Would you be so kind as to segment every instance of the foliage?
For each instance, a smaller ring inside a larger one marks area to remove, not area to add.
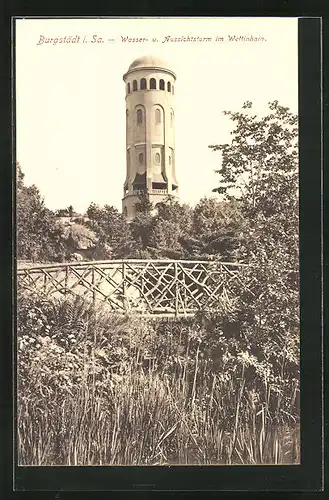
[[[19,298],[18,337],[18,427],[20,463],[32,465],[185,464],[232,463],[237,464],[272,463],[299,463],[298,441],[298,385],[287,372],[281,380],[276,380],[266,360],[258,362],[250,352],[239,350],[224,326],[220,328],[202,318],[157,322],[139,317],[116,316],[104,307],[95,308],[82,299],[54,301],[42,297],[21,294]],[[291,371],[297,361],[291,358]]]
[[[240,249],[240,257],[250,262],[267,262],[282,259],[282,265],[296,269],[298,264],[298,117],[275,101],[269,104],[270,113],[262,118],[251,114],[252,103],[248,102],[244,104],[244,112],[225,112],[235,125],[231,144],[209,146],[215,151],[220,151],[222,155],[222,167],[218,172],[220,176],[220,186],[214,189],[229,199],[238,199],[243,215],[248,224],[244,231],[244,242]]]
[[[147,206],[147,200],[143,205],[143,209],[138,210],[136,217],[129,225],[132,237],[136,244],[134,256],[141,258],[202,259],[206,260],[214,257],[226,260],[235,259],[235,252],[239,242],[240,227],[243,222],[241,214],[236,203],[230,202],[219,202],[214,199],[203,198],[194,209],[187,204],[180,204],[171,196],[165,201],[158,203],[155,208]]]
[[[194,259],[220,258],[226,260],[236,260],[236,248],[239,242],[240,226],[243,221],[237,204],[203,198],[195,208],[177,202],[172,196],[153,207],[146,196],[141,195],[141,201],[137,205],[137,214],[133,221],[128,223],[123,216],[115,207],[108,205],[100,206],[92,202],[87,211],[88,220],[81,217],[67,227],[55,218],[73,213],[73,206],[57,211],[57,216],[46,208],[36,187],[27,188],[22,184],[18,189],[17,217],[18,227],[19,258],[43,262],[68,259],[73,250],[78,246],[73,243],[87,238],[95,248],[91,258],[98,260],[127,258]],[[84,234],[83,226],[87,227],[91,232]]]
[[[134,242],[132,241],[128,226],[123,216],[115,207],[108,205],[101,207],[93,203],[92,202],[87,211],[87,215],[89,219],[88,225],[96,234],[98,239],[97,252],[96,258],[103,259],[120,258],[129,256],[134,245]]]
[[[65,259],[67,251],[61,228],[56,223],[56,218],[54,213],[46,207],[44,201],[35,185],[27,186],[24,183],[24,175],[19,164],[17,164],[17,197],[16,210],[17,232],[17,255],[19,259],[47,261],[61,261]]]
[[[70,217],[72,218],[75,214],[72,204],[68,207],[63,209],[60,209],[56,210],[56,216],[61,217]]]
[[[153,251],[152,246],[154,227],[154,220],[153,216],[150,212],[146,211],[145,212],[140,210],[136,214],[136,216],[133,221],[129,223],[129,230],[131,237],[135,244],[131,256],[135,258],[145,259],[154,257],[154,249]]]
[[[19,443],[21,464],[61,465],[225,463],[234,464],[279,463],[299,463],[299,326],[297,117],[276,102],[269,104],[269,113],[263,117],[252,115],[252,103],[246,102],[242,112],[225,112],[234,125],[231,144],[210,146],[222,155],[218,192],[223,196],[221,201],[204,198],[193,208],[170,199],[153,207],[147,198],[141,200],[136,218],[129,224],[114,207],[91,205],[88,210],[89,226],[100,240],[98,258],[169,258],[234,260],[250,264],[231,285],[234,298],[219,300],[217,310],[210,313],[202,311],[194,318],[171,321],[156,321],[135,316],[123,317],[115,316],[104,307],[96,309],[81,299],[54,301],[42,296],[20,295],[18,305]],[[29,194],[37,206],[36,213],[48,214],[35,187]],[[21,178],[20,191],[26,196]],[[32,230],[25,221],[28,233]]]
[[[95,233],[84,225],[80,223],[76,223],[65,227],[64,226],[63,230],[67,240],[67,244],[73,249],[87,249],[93,247],[97,244],[97,239]]]
[[[141,190],[138,195],[138,202],[135,207],[137,215],[138,214],[150,214],[154,210],[154,206],[152,202],[150,201],[149,196],[147,192],[143,190]]]
[[[240,226],[243,222],[237,203],[231,202],[219,202],[214,199],[203,198],[194,209],[186,204],[181,204],[174,198],[170,196],[165,200],[154,207],[146,195],[140,194],[140,202],[136,206],[136,215],[133,221],[127,223],[124,218],[115,208],[107,206],[100,207],[92,203],[87,212],[90,221],[89,225],[96,233],[99,239],[97,258],[134,258],[147,259],[151,258],[166,259],[207,259],[215,257],[227,260],[234,260],[237,247],[239,243]]]
[[[177,200],[172,197],[168,197],[168,199],[162,202],[157,204],[157,213],[154,219],[154,227],[152,245],[156,250],[159,257],[164,258],[184,258],[185,254],[184,247],[184,238],[192,228],[192,215],[193,211],[189,205],[185,204],[180,205]]]
[[[244,224],[244,220],[241,212],[238,203],[234,201],[220,202],[212,198],[202,198],[193,211],[191,229],[185,233],[184,238],[185,255],[190,258],[203,259],[207,260],[215,257],[224,261],[235,261],[237,251],[240,241],[239,237]]]
[[[246,269],[244,279],[245,287],[237,287],[235,292],[236,300],[234,316],[229,320],[229,329],[238,348],[251,355],[255,363],[266,364],[268,372],[267,379],[272,381],[272,392],[285,393],[282,384],[297,385],[299,378],[299,305],[298,246],[298,142],[297,117],[276,102],[269,103],[270,113],[262,118],[249,114],[253,104],[247,102],[244,106],[245,111],[241,113],[225,112],[235,125],[231,144],[211,146],[214,151],[222,151],[222,167],[218,172],[220,176],[220,185],[217,189],[228,200],[237,200],[245,223],[241,226],[240,243],[237,249],[237,258],[248,262],[251,266]],[[217,328],[221,323],[220,314],[212,317],[211,321]],[[289,413],[289,406],[287,402],[283,410]]]

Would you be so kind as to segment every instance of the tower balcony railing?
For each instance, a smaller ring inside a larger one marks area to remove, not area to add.
[[[134,195],[142,195],[147,193],[148,192],[150,194],[168,194],[168,190],[166,189],[150,189],[149,191],[141,189],[136,189],[131,193]]]
[[[168,190],[166,189],[151,189],[150,192],[152,194],[168,194]]]

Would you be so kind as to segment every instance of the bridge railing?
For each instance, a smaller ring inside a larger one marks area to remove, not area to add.
[[[59,296],[71,294],[81,296],[94,301],[105,301],[113,311],[121,313],[132,311],[145,315],[156,316],[187,316],[193,314],[201,309],[211,309],[216,307],[220,298],[228,297],[232,291],[233,285],[245,286],[242,278],[243,270],[248,266],[244,264],[228,263],[212,261],[164,260],[146,260],[131,259],[123,260],[92,261],[77,263],[66,263],[19,267],[17,274],[17,283],[18,289],[26,289],[32,291],[42,291],[45,295]]]

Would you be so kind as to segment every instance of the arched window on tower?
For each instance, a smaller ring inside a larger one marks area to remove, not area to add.
[[[130,84],[129,82],[127,85],[127,92],[129,95],[131,91]]]
[[[133,80],[133,91],[137,91],[137,80]]]
[[[141,90],[145,90],[147,88],[146,85],[146,79],[144,78],[142,78],[140,82],[140,88]]]
[[[141,109],[138,109],[137,112],[137,124],[141,124],[143,121],[143,113]]]
[[[150,89],[156,89],[156,82],[155,78],[151,78],[150,81]]]
[[[160,124],[161,122],[161,113],[160,109],[156,109],[155,112],[155,124]]]
[[[172,85],[172,93],[174,96],[174,85]]]
[[[160,155],[161,154],[157,153],[155,155],[155,163],[158,164],[160,163]]]
[[[142,165],[144,164],[144,158],[143,153],[139,153],[138,160],[139,158],[139,164]]]
[[[171,92],[171,84],[168,80],[167,85],[167,91],[170,92]]]
[[[160,90],[165,90],[165,83],[163,79],[160,79],[159,86]]]

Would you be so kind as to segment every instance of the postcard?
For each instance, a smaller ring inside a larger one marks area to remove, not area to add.
[[[300,414],[299,150],[298,83],[298,18],[151,18],[23,18],[15,20],[15,67],[17,282],[17,466],[208,466],[297,465],[301,464]]]

